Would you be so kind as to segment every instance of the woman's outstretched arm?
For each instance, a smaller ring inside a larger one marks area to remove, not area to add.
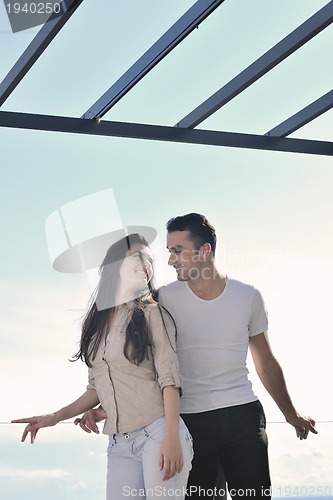
[[[29,424],[25,428],[22,435],[21,442],[24,442],[30,431],[30,440],[32,445],[35,442],[36,436],[39,429],[45,427],[53,426],[61,421],[69,419],[81,414],[97,405],[99,401],[96,391],[92,389],[89,389],[75,401],[68,405],[53,413],[37,416],[12,420],[11,423],[25,423]]]

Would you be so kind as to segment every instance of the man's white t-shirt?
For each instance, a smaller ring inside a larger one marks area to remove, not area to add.
[[[186,281],[177,281],[159,288],[159,302],[172,314],[177,326],[177,351],[183,383],[183,395],[181,399],[181,413],[195,413],[248,403],[258,399],[253,392],[251,383],[248,378],[248,370],[246,365],[249,337],[265,332],[268,327],[267,312],[260,292],[252,286],[233,279],[228,278],[224,290],[221,295],[212,300],[201,299],[192,292]]]

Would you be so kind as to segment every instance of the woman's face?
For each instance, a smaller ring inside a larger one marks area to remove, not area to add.
[[[120,267],[119,273],[120,279],[120,285],[133,291],[143,290],[147,286],[153,275],[153,270],[152,266],[153,260],[151,250],[147,247],[140,245],[133,245],[127,253],[125,258]]]

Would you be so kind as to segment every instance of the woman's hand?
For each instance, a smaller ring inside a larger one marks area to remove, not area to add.
[[[17,419],[10,421],[13,423],[29,423],[25,428],[21,438],[21,442],[24,442],[29,432],[30,432],[30,438],[31,444],[34,444],[38,430],[43,427],[55,426],[58,422],[54,413],[50,414],[25,418]]]
[[[163,481],[168,480],[181,471],[183,467],[183,455],[179,435],[179,398],[180,394],[179,389],[172,385],[164,387],[163,394],[165,413],[165,426],[164,437],[161,449],[159,465],[160,465],[160,470],[163,470]]]
[[[99,402],[97,394],[95,390],[90,389],[85,391],[78,399],[68,405],[53,413],[44,415],[12,420],[12,423],[28,423],[22,435],[21,441],[24,442],[29,432],[30,432],[31,444],[33,444],[36,438],[37,433],[40,428],[45,427],[53,426],[60,422],[60,421],[67,420],[83,413],[89,409],[95,407]]]
[[[167,480],[171,478],[177,473],[181,472],[183,465],[183,456],[181,444],[178,435],[170,437],[165,436],[165,438],[162,445],[159,464],[160,466],[160,470],[163,470],[163,481]]]

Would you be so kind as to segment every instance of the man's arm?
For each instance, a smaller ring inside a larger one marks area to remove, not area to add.
[[[83,414],[81,418],[75,419],[74,424],[80,426],[85,432],[90,433],[92,431],[97,434],[99,433],[98,425],[97,427],[96,423],[101,421],[108,417],[104,409],[103,409],[101,405],[97,408],[89,409]]]
[[[307,438],[309,431],[317,435],[315,427],[315,422],[312,418],[299,415],[293,405],[288,392],[283,372],[278,362],[274,356],[270,347],[267,333],[262,333],[257,335],[250,337],[249,345],[251,353],[258,376],[266,389],[272,397],[285,417],[287,422],[294,426],[298,438],[302,440]]]

